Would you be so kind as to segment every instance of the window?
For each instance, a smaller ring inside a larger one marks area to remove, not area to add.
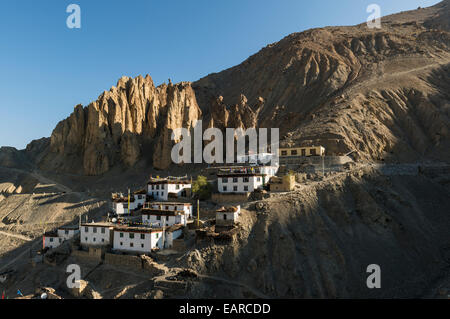
[[[222,178],[222,182],[225,183],[229,182],[228,181],[228,178]]]
[[[316,155],[316,149],[311,149],[310,152],[311,155]]]
[[[161,192],[161,196],[164,196],[164,192]]]
[[[129,237],[130,239],[134,239],[134,233],[129,233]]]
[[[156,185],[156,190],[159,190],[159,185]]]
[[[159,196],[159,192],[156,192],[156,196]]]
[[[123,246],[123,242],[120,242],[120,246]]]
[[[237,186],[233,186],[233,191],[235,191],[235,193],[238,189],[238,187]]]
[[[238,182],[238,178],[234,177],[233,179],[233,183],[237,183]]]
[[[154,185],[153,186],[152,184],[151,189],[154,190]]]
[[[62,238],[59,238],[59,242],[61,243],[62,242]]]
[[[297,150],[292,150],[291,153],[291,155],[297,155]]]
[[[301,154],[302,156],[306,156],[306,149],[301,149]]]
[[[244,191],[248,191],[248,186],[244,186]]]
[[[89,228],[87,227],[85,227],[85,232],[89,232]]]
[[[93,239],[94,243],[96,240],[95,236]]]
[[[130,247],[134,247],[134,244],[132,243],[130,243]]]
[[[156,233],[156,238],[159,238],[159,233]]]
[[[243,180],[243,182],[247,183],[248,181],[249,183],[249,178],[248,177],[244,177]]]
[[[144,248],[144,244],[141,244],[141,248]]]
[[[227,190],[227,186],[223,186],[223,191],[226,192]]]
[[[85,237],[85,241],[87,242],[88,241],[88,237]]]
[[[122,233],[120,233],[120,238],[123,238],[124,236],[124,234]]]
[[[226,220],[227,219],[227,215],[225,213],[223,216],[224,218],[222,219]]]
[[[157,216],[156,218],[159,222],[161,220],[161,216]]]
[[[288,155],[287,154],[287,151],[281,151],[281,155],[284,156]]]
[[[140,237],[141,239],[145,239],[145,234],[141,234]]]
[[[104,238],[102,238],[102,242],[105,242]]]
[[[101,233],[104,234],[105,234],[105,228],[102,227],[101,229]]]
[[[177,191],[179,188],[180,190],[180,185],[178,183],[176,186]]]
[[[53,242],[53,238],[50,238],[50,242]]]
[[[65,230],[65,235],[69,235],[69,231],[67,230]]]
[[[142,195],[138,195],[138,199],[142,199]]]
[[[93,229],[93,233],[97,233],[97,228],[95,226]]]
[[[257,182],[260,182],[260,177],[257,177]]]

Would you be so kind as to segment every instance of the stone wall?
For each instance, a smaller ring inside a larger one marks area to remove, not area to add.
[[[250,195],[250,193],[241,193],[237,194],[231,193],[213,193],[212,196],[211,200],[216,203],[232,203],[237,202],[235,203],[245,202],[247,201]]]
[[[105,264],[115,265],[120,266],[132,268],[142,269],[142,262],[141,258],[137,256],[127,255],[122,255],[109,253],[105,253],[105,261],[104,259]]]

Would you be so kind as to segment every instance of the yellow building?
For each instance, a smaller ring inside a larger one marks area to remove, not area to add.
[[[279,148],[279,155],[280,157],[293,156],[324,156],[325,154],[325,148],[322,146],[306,146],[304,147],[297,147],[283,148]]]
[[[269,184],[269,188],[271,192],[283,192],[292,191],[295,187],[295,176],[293,175],[286,175],[282,177],[277,177],[275,176],[271,178]]]

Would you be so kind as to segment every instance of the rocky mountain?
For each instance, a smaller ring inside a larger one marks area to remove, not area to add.
[[[49,141],[29,146],[29,155],[40,168],[89,175],[101,175],[116,166],[132,167],[141,159],[158,169],[166,169],[171,165],[170,152],[174,141],[170,140],[172,129],[179,127],[192,128],[200,118],[207,124],[203,127],[243,127],[279,127],[282,144],[323,144],[329,154],[338,154],[356,150],[361,158],[366,160],[411,161],[429,159],[448,160],[450,156],[450,55],[449,0],[445,0],[433,7],[405,12],[382,18],[382,29],[369,29],[365,23],[356,26],[319,28],[292,34],[278,42],[269,45],[237,66],[205,77],[193,83],[165,84],[156,87],[150,77],[121,78],[116,85],[86,107],[76,106],[72,114],[57,125]]]

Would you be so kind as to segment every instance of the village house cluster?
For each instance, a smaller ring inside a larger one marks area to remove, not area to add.
[[[98,247],[117,251],[135,253],[148,253],[155,249],[161,250],[171,248],[174,240],[182,236],[183,230],[192,219],[192,203],[186,201],[191,196],[191,180],[186,177],[169,177],[165,178],[155,177],[150,177],[146,190],[142,190],[131,193],[127,196],[115,193],[111,195],[113,217],[104,222],[87,222],[74,226],[58,228],[55,232],[46,233],[43,238],[43,247],[55,248],[65,241],[79,234],[81,247],[85,248]],[[121,217],[132,217],[138,209],[140,213],[140,219],[129,219],[127,223],[120,223]]]
[[[184,228],[194,221],[193,214],[193,206],[190,200],[192,196],[192,178],[184,177],[150,177],[146,188],[126,194],[118,193],[113,193],[111,199],[111,212],[108,216],[107,221],[97,222],[87,222],[74,226],[63,226],[54,231],[45,233],[43,237],[43,248],[56,248],[67,240],[79,235],[81,247],[85,249],[98,248],[120,252],[137,253],[149,253],[155,250],[161,250],[171,248],[175,240],[182,237]],[[295,184],[295,176],[288,174],[277,176],[279,169],[279,163],[271,160],[274,156],[269,153],[263,153],[244,156],[238,159],[239,164],[231,166],[216,167],[216,179],[217,191],[211,200],[218,202],[228,202],[240,200],[254,191],[264,188],[272,192],[293,191]],[[235,225],[240,215],[240,205],[236,206],[224,206],[216,211],[216,226],[224,228]],[[301,156],[324,156],[325,150],[322,146],[283,148],[279,150],[279,159]]]

